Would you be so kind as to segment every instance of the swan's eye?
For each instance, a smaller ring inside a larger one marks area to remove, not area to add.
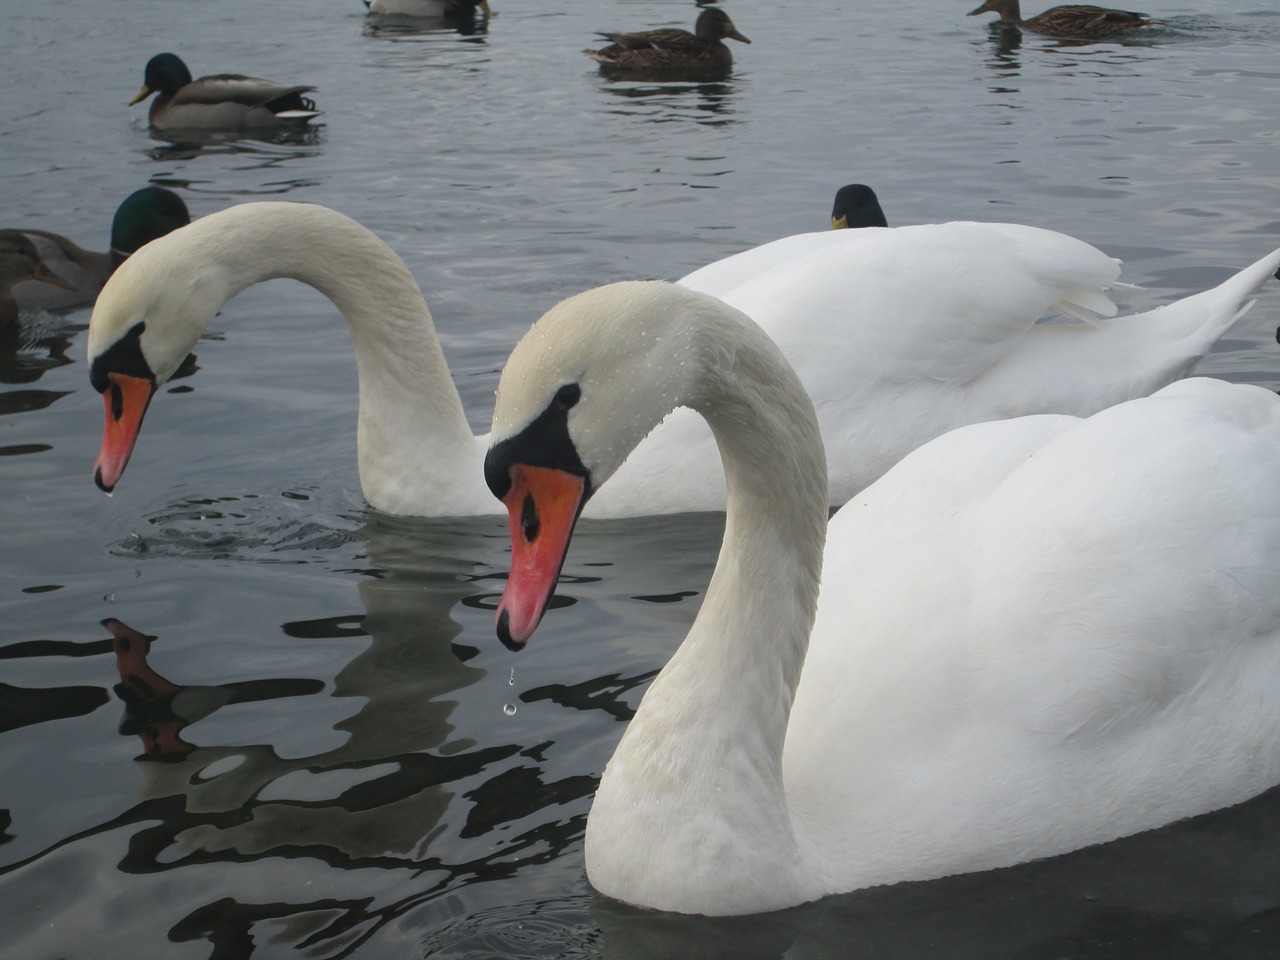
[[[561,410],[568,410],[577,404],[581,397],[581,387],[576,383],[572,383],[563,386],[557,391],[555,401],[557,408]]]

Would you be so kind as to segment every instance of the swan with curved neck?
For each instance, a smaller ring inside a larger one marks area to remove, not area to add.
[[[1035,324],[1047,310],[1078,317],[1115,312],[1104,291],[1119,273],[1115,261],[1081,241],[1049,231],[1011,224],[950,223],[892,229],[827,231],[785,238],[704,267],[680,281],[750,312],[790,358],[816,405],[828,455],[830,503],[840,505],[921,443],[962,424],[1035,412],[1089,413],[1183,377],[1240,314],[1252,291],[1270,274],[1258,263],[1216,288],[1148,313],[1088,324]],[[343,215],[311,204],[248,203],[213,214],[142,248],[108,282],[97,302],[88,334],[92,383],[106,398],[106,433],[96,472],[99,484],[109,491],[121,477],[152,394],[172,375],[224,301],[259,280],[292,276],[321,290],[337,304],[351,328],[360,380],[358,445],[361,481],[367,501],[378,510],[407,515],[442,516],[496,512],[478,483],[482,443],[471,435],[422,295],[401,260],[368,230]],[[631,516],[725,509],[725,489],[712,434],[694,413],[680,409],[643,441],[603,495],[590,501],[589,516]]]
[[[630,283],[590,290],[551,309],[512,351],[497,396],[485,479],[510,512],[512,573],[499,608],[497,631],[508,647],[521,648],[537,626],[552,592],[582,503],[605,484],[639,439],[676,404],[688,404],[710,423],[722,454],[729,492],[724,541],[705,599],[684,642],[648,690],[602,777],[586,829],[587,876],[601,893],[639,905],[688,913],[736,914],[771,910],[862,887],[993,868],[1073,850],[1242,801],[1280,780],[1280,597],[1280,398],[1261,388],[1190,379],[1084,419],[1046,415],[968,426],[921,448],[836,514],[828,528],[822,444],[813,407],[783,355],[746,316],[710,297],[660,283]]]
[[[290,277],[316,288],[333,302],[347,322],[354,343],[359,380],[358,455],[361,484],[371,506],[397,514],[464,515],[493,512],[476,480],[485,440],[471,434],[429,311],[409,269],[380,239],[350,218],[316,205],[255,202],[212,214],[138,251],[116,271],[96,303],[87,340],[93,386],[104,395],[106,414],[104,441],[94,472],[98,485],[109,492],[119,480],[135,444],[145,411],[157,389],[174,373],[222,305],[246,287],[273,278]]]

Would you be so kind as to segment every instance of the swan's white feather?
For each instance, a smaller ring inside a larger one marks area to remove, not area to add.
[[[1280,400],[1263,388],[1189,379],[1088,417],[1040,416],[970,425],[921,446],[824,524],[820,444],[798,383],[736,313],[701,295],[656,284],[606,286],[549,311],[511,355],[497,397],[494,440],[506,440],[540,411],[568,378],[582,386],[566,425],[578,455],[602,487],[621,455],[611,424],[627,446],[676,402],[693,405],[710,422],[723,452],[731,492],[724,543],[710,587],[688,636],[647,692],[603,775],[586,829],[587,875],[602,893],[644,906],[695,914],[762,912],[861,887],[995,868],[1080,848],[1243,801],[1280,781]],[[690,329],[714,327],[715,350]]]
[[[784,238],[708,265],[678,281],[681,285],[714,295],[747,313],[769,333],[799,373],[817,409],[827,453],[832,506],[842,504],[912,450],[949,429],[986,420],[1041,413],[1090,414],[1184,377],[1233,323],[1280,261],[1276,254],[1264,258],[1218,287],[1154,311],[1110,319],[1116,310],[1105,293],[1118,277],[1118,263],[1084,242],[1059,233],[1015,224],[957,222],[922,226],[827,231]],[[626,503],[644,503],[651,513],[723,509],[724,488],[714,443],[704,422],[689,410],[677,410],[635,451],[635,467],[624,468],[613,480]],[[1054,313],[1091,319],[1093,323],[1036,323]],[[684,477],[684,488],[670,488],[650,481],[667,475]]]

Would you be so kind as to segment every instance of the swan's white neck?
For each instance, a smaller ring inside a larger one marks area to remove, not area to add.
[[[363,491],[371,506],[391,513],[442,516],[495,511],[480,479],[483,442],[472,435],[425,302],[408,268],[379,238],[355,221],[324,207],[291,203],[246,204],[202,218],[180,232],[193,247],[181,255],[200,274],[192,284],[216,304],[203,320],[206,324],[220,305],[250,285],[273,278],[293,278],[318,289],[336,305],[349,326],[355,349],[359,379],[358,459]]]
[[[705,601],[684,643],[650,688],[605,772],[587,826],[588,875],[601,892],[626,891],[627,899],[682,912],[734,913],[775,899],[780,906],[809,898],[799,866],[803,852],[788,810],[782,774],[782,755],[790,710],[808,643],[818,592],[827,517],[826,462],[813,408],[800,383],[772,343],[756,326],[726,322],[700,332],[701,394],[689,401],[711,424],[723,458],[729,495],[724,543]],[[748,906],[734,910],[737,896]]]

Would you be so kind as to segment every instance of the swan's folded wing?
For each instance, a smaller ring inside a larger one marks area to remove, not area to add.
[[[863,820],[894,826],[864,840],[883,863],[878,877],[909,878],[1016,862],[1106,840],[1245,799],[1275,783],[1276,665],[1280,660],[1280,615],[1275,562],[1280,545],[1280,403],[1264,389],[1201,379],[1182,381],[1079,422],[1065,417],[1032,417],[967,426],[923,446],[838,512],[830,524],[816,624],[788,730],[785,760],[789,799],[798,816],[820,824],[835,798]],[[925,860],[918,871],[896,845],[915,834],[949,838],[940,846],[905,843]],[[842,856],[850,830],[816,837],[837,851],[832,863],[858,862]]]
[[[1280,492],[1273,480],[1280,467],[1280,406],[1268,390],[1194,378],[1098,413],[1045,447],[1007,479],[982,511],[972,549],[977,571],[974,639],[993,641],[994,634],[982,625],[999,623],[1017,638],[989,656],[994,675],[1015,674],[1023,680],[1020,699],[1005,701],[1012,720],[1074,742],[1144,734],[1190,704],[1219,674],[1234,683],[1233,664],[1251,663],[1262,636],[1274,647],[1280,620],[1274,557],[1280,556]]]
[[[1074,318],[1116,313],[1105,291],[1119,276],[1119,263],[1091,246],[1064,234],[1015,224],[955,222],[931,225],[804,234],[778,240],[702,268],[679,281],[683,285],[716,295],[754,317],[780,345],[799,369],[816,402],[839,392],[850,377],[898,383],[924,379],[966,384],[1016,347],[1022,336],[1040,317],[1055,313]],[[806,367],[810,362],[829,371],[833,382],[824,388]]]

